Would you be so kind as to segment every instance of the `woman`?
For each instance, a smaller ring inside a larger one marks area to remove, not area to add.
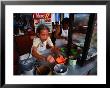
[[[68,37],[69,23],[69,18],[64,18],[62,21],[62,25],[61,28],[58,24],[56,27],[56,31],[55,36],[56,38],[55,45],[59,47],[64,45],[68,43]]]

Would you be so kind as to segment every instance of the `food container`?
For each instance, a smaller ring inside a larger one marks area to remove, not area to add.
[[[66,65],[62,64],[56,64],[54,67],[54,73],[57,75],[66,75],[68,71],[68,69]]]

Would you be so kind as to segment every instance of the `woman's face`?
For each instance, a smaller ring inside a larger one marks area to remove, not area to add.
[[[68,29],[69,25],[68,23],[65,23],[62,25],[64,30],[67,29]]]
[[[49,33],[47,29],[43,30],[41,30],[39,36],[42,42],[43,40],[43,42],[46,41],[48,39]]]

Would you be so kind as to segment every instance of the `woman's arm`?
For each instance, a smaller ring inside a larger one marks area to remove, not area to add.
[[[58,26],[56,27],[55,38],[60,39],[66,39],[66,37],[64,37],[58,34],[60,34],[60,26]]]
[[[58,34],[60,34],[60,26],[58,26],[56,27],[55,38],[60,39],[62,37]]]
[[[36,58],[38,60],[39,60],[43,61],[41,60],[46,61],[46,57],[45,57],[41,55],[38,55],[40,54],[36,51],[36,47],[32,47],[32,56]]]

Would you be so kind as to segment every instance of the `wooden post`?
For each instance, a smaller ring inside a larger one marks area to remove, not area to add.
[[[69,58],[70,52],[72,41],[72,33],[74,22],[74,13],[70,13],[69,16],[69,25],[68,38],[68,47],[67,45],[68,49],[68,52],[67,53]]]
[[[89,17],[88,26],[87,30],[86,35],[84,46],[82,56],[82,58],[78,61],[79,65],[83,65],[85,60],[86,60],[88,52],[89,49],[92,36],[94,23],[95,16],[96,14],[95,13],[91,13]]]

